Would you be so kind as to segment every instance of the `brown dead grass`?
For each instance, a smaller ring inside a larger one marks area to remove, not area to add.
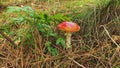
[[[67,51],[60,48],[58,47],[60,46],[53,46],[55,47],[59,50],[59,54],[55,56],[51,56],[50,53],[45,53],[46,46],[45,48],[44,43],[47,40],[43,38],[42,37],[36,29],[33,33],[32,33],[34,37],[35,47],[36,48],[32,48],[28,46],[30,45],[25,46],[21,45],[25,43],[26,42],[22,42],[19,47],[18,45],[15,49],[6,39],[1,39],[0,42],[2,42],[0,45],[0,67],[7,68],[80,68],[79,65],[74,62],[75,61],[80,64],[86,67],[87,68],[108,68],[119,67],[120,63],[120,51],[118,47],[113,43],[106,33],[105,30],[99,27],[102,24],[104,25],[105,24],[105,26],[110,35],[113,35],[112,38],[119,46],[120,37],[119,39],[120,31],[119,33],[120,26],[113,27],[116,25],[120,25],[119,20],[118,18],[118,23],[114,22],[112,17],[108,15],[109,13],[107,12],[108,14],[105,15],[107,17],[107,16],[111,18],[110,19],[106,18],[104,21],[101,15],[102,14],[97,15],[101,17],[95,17],[99,19],[95,24],[97,24],[96,25],[92,27],[87,25],[83,22],[89,22],[86,20],[87,21],[82,20],[82,21],[77,18],[74,18],[76,22],[82,22],[78,24],[82,25],[81,26],[81,31],[73,34],[72,38],[72,42],[73,50],[69,55],[67,52]],[[41,9],[45,11],[48,9],[48,5],[44,4],[39,6],[41,7],[35,7],[39,5],[31,4],[34,9],[43,8]],[[91,35],[89,37],[89,35],[87,36],[88,31],[91,31]],[[114,19],[120,15],[118,14],[115,15],[117,16],[114,16]],[[100,23],[101,21],[101,20],[106,23]],[[52,11],[50,12],[56,13],[56,11]],[[89,30],[85,28],[91,28],[91,30]],[[118,10],[114,11],[117,13],[118,13]],[[82,29],[85,29],[85,30],[86,31],[82,31]],[[114,9],[118,9],[120,8],[120,7],[118,8],[118,7]],[[109,11],[111,10],[109,9],[105,9]],[[96,21],[96,19],[94,18],[92,19]],[[69,59],[69,57],[73,59],[74,60]],[[104,13],[106,13],[104,9],[104,12],[102,11]],[[68,11],[69,10],[65,11],[68,12]],[[110,12],[111,14],[113,13],[111,12]],[[38,11],[40,10],[35,10]],[[104,14],[103,16],[104,18]]]

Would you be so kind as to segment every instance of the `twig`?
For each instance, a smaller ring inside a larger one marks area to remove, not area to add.
[[[11,38],[10,38],[0,30],[0,34],[12,44],[12,45],[17,46]]]
[[[112,56],[110,60],[110,63],[114,58],[115,60],[115,57],[117,53],[118,52],[119,52],[120,47],[110,35],[108,31],[105,27],[106,26],[102,25],[99,27],[103,27],[105,31],[108,36],[116,46],[117,46],[116,51]],[[111,67],[111,64],[110,65]]]
[[[100,27],[103,27],[105,31],[108,36],[117,47],[120,48],[120,47],[110,35],[108,31],[105,27],[104,25],[100,25]]]
[[[67,58],[71,60],[74,62],[74,63],[83,68],[87,68],[73,59],[69,57]]]

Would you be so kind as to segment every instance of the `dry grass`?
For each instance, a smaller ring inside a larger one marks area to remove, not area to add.
[[[66,50],[54,44],[52,45],[59,50],[59,54],[55,56],[51,56],[51,54],[50,53],[46,53],[45,41],[47,41],[51,39],[52,38],[43,38],[41,34],[36,30],[31,34],[34,36],[34,42],[35,48],[30,47],[32,46],[26,45],[28,46],[23,46],[23,44],[28,40],[24,39],[23,39],[19,46],[14,47],[10,42],[5,39],[1,38],[0,41],[1,42],[0,47],[0,68],[81,68],[106,68],[119,68],[120,66],[120,52],[119,48],[120,42],[120,30],[119,32],[120,26],[120,16],[119,12],[120,10],[120,6],[114,5],[110,5],[106,7],[95,7],[95,4],[90,4],[93,2],[91,2],[86,5],[90,5],[90,7],[85,7],[90,11],[87,15],[86,12],[82,16],[82,13],[84,13],[84,10],[86,9],[74,12],[74,9],[78,10],[76,9],[80,8],[81,10],[81,5],[77,7],[76,6],[69,6],[69,8],[66,8],[65,5],[60,5],[63,3],[62,2],[58,0],[58,2],[53,2],[55,1],[49,2],[47,1],[46,3],[42,2],[38,3],[38,2],[36,3],[41,5],[31,4],[33,8],[37,11],[41,11],[42,10],[46,12],[53,13],[58,13],[60,12],[72,17],[73,18],[72,20],[76,22],[81,26],[81,30],[79,32],[75,33],[73,33],[72,40],[72,44],[73,48],[71,53],[69,55]],[[72,2],[73,3],[66,1],[65,2],[65,3],[69,3],[69,2],[73,5],[76,1]],[[55,5],[54,6],[50,6],[51,3]],[[99,26],[104,25],[104,28]],[[12,39],[13,36],[8,36]],[[56,10],[51,10],[54,8]],[[98,8],[100,9],[95,9]],[[2,22],[3,18],[1,21]]]

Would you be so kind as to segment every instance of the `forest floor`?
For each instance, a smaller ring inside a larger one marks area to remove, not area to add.
[[[119,68],[120,66],[120,34],[120,5],[118,0],[114,0],[113,2],[109,0],[105,0],[98,1],[100,0],[72,1],[61,1],[57,0],[59,1],[46,1],[26,2],[28,1],[23,2],[7,3],[0,4],[0,68]],[[70,54],[69,49],[65,49],[65,36],[64,32],[60,31],[57,29],[57,25],[63,21],[67,21],[66,20],[75,22],[76,23],[81,26],[80,27],[80,31],[73,33],[71,43],[72,41],[72,51]]]

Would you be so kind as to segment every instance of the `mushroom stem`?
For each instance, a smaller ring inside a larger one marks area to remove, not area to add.
[[[66,35],[66,48],[71,48],[71,35],[73,35],[69,32],[67,32]]]

